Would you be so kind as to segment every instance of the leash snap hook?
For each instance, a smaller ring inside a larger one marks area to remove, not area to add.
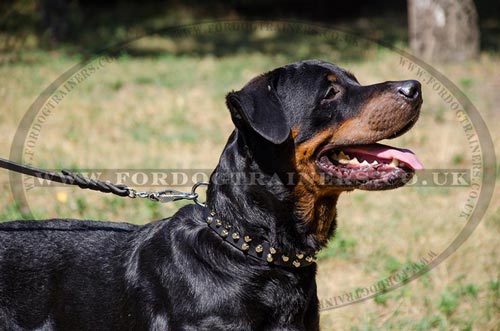
[[[192,200],[191,199],[193,198],[190,198],[189,194],[174,190],[163,190],[165,191],[154,192],[150,192],[148,198],[149,199],[153,201],[164,203],[181,200],[186,199]]]

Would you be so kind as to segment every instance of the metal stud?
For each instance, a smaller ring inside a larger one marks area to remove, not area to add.
[[[232,238],[235,240],[239,240],[240,238],[240,237],[239,233],[235,232],[232,234]]]
[[[273,262],[273,258],[271,254],[267,254],[266,260],[268,260],[266,261],[270,263]]]
[[[225,228],[228,229],[230,229],[232,226],[229,224],[225,224]]]
[[[228,231],[224,229],[224,230],[221,231],[220,235],[224,238],[228,236],[229,234],[229,232]]]
[[[252,241],[252,240],[249,236],[245,236],[244,239],[245,243],[246,241],[247,243]]]
[[[262,245],[258,245],[257,247],[256,245],[255,251],[258,253],[262,253],[263,251],[263,247]]]
[[[216,219],[215,221],[215,225],[218,227],[220,227],[222,225],[222,221],[220,219]]]
[[[210,213],[211,216],[215,216],[216,214],[216,213],[213,209]]]
[[[303,253],[300,253],[296,254],[296,257],[299,259],[303,259],[304,258],[304,254]]]
[[[284,262],[288,262],[289,261],[289,257],[284,255],[282,255],[282,259]]]
[[[292,264],[297,268],[301,266],[301,264],[298,260],[294,260]]]
[[[311,261],[312,263],[313,259],[311,256],[307,256],[305,259],[306,261],[310,263]]]
[[[271,254],[276,254],[277,252],[275,248],[271,247],[270,246],[270,250],[269,250]]]
[[[250,247],[247,243],[243,243],[241,247],[241,248],[243,251],[247,251]]]
[[[213,220],[213,217],[212,216],[208,216],[207,219],[207,224],[212,224]]]
[[[315,250],[314,253],[316,255],[320,253],[320,251],[319,250]]]

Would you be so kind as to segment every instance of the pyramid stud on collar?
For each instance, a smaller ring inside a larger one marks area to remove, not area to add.
[[[247,243],[252,241],[252,240],[249,236],[245,236],[244,239],[245,243],[246,241]]]
[[[221,235],[224,239],[225,238],[229,235],[229,232],[228,231],[224,229],[224,230],[221,231]]]
[[[301,266],[301,264],[298,260],[294,260],[292,264],[297,268]]]
[[[284,262],[288,262],[289,261],[289,257],[284,255],[282,255],[282,259]]]
[[[212,216],[208,216],[206,222],[207,220],[207,224],[212,224],[213,220],[213,217]]]
[[[210,213],[211,216],[215,216],[216,214],[216,213],[213,209]]]
[[[232,234],[232,238],[235,240],[239,240],[240,238],[240,237],[239,233],[235,232]]]
[[[262,253],[263,251],[263,247],[262,245],[258,245],[257,247],[256,245],[255,251],[258,253]]]
[[[216,219],[215,221],[215,225],[218,227],[220,227],[222,225],[222,221],[220,219]]]
[[[300,253],[296,254],[296,257],[299,259],[303,259],[304,258],[304,254],[303,253]]]
[[[266,258],[267,262],[271,263],[272,261],[273,263],[273,258],[271,254],[268,254]]]
[[[241,247],[241,248],[243,251],[247,251],[250,247],[247,243],[243,243]]]
[[[270,248],[269,252],[270,250],[270,254],[276,254],[277,252],[275,248],[271,247]]]
[[[306,261],[310,263],[311,261],[312,263],[313,259],[311,256],[307,256],[305,259]]]

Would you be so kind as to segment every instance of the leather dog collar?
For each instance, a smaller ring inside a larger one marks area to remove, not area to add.
[[[242,252],[246,255],[259,260],[264,261],[271,265],[275,265],[290,268],[298,268],[308,266],[316,262],[315,252],[293,251],[295,252],[285,252],[276,247],[273,247],[268,241],[264,240],[256,243],[251,237],[234,229],[231,224],[223,220],[217,215],[215,211],[211,211],[207,208],[204,208],[204,219],[209,228],[218,234],[223,240]]]

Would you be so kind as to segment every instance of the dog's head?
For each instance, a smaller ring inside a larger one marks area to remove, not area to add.
[[[418,119],[422,98],[420,83],[414,80],[385,82],[366,86],[360,85],[354,75],[332,64],[315,60],[310,60],[284,66],[253,79],[239,91],[227,94],[227,104],[238,133],[244,137],[249,151],[268,172],[293,171],[296,176],[292,187],[297,203],[296,212],[307,221],[318,223],[318,219],[334,218],[335,209],[328,210],[325,206],[334,204],[340,192],[356,189],[375,190],[392,189],[403,185],[410,180],[415,170],[423,168],[416,156],[410,151],[377,144],[379,140],[397,137],[408,131]],[[326,223],[315,227],[330,228]]]

